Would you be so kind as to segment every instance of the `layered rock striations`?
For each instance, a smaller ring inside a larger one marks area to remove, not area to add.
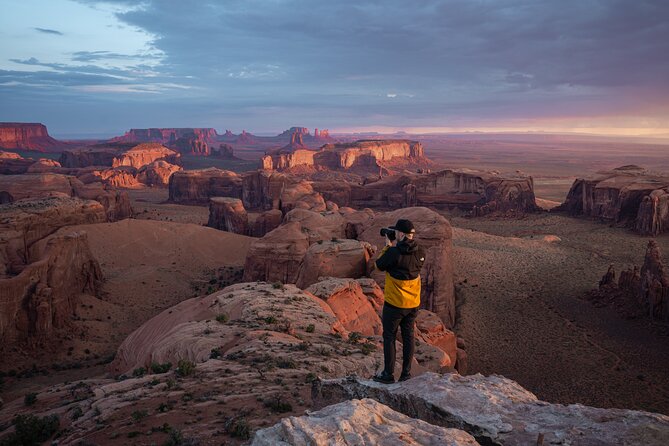
[[[211,197],[209,207],[209,218],[207,226],[224,231],[245,235],[249,235],[250,232],[248,215],[241,200],[237,198],[225,197]]]
[[[303,148],[301,137],[295,140],[297,133],[293,133],[294,140],[284,149],[275,153],[264,156],[261,160],[261,169],[287,170],[299,166],[306,166],[318,169],[339,170],[357,170],[378,172],[384,162],[399,160],[409,163],[425,159],[422,145],[418,142],[405,140],[362,140],[351,143],[326,144],[316,151]]]
[[[39,123],[18,123],[2,122],[0,125],[0,149],[16,149],[40,151],[44,152],[57,151],[67,146],[67,144],[56,140],[49,136],[46,126]]]
[[[613,170],[600,173],[593,177],[575,180],[564,203],[554,210],[567,212],[571,215],[580,215],[618,223],[631,228],[642,234],[655,235],[669,231],[669,178],[650,174],[638,166],[624,166]]]
[[[470,210],[475,216],[497,211],[535,212],[540,208],[536,205],[532,178],[520,176],[504,177],[487,173],[464,170],[447,170],[421,175],[412,175],[392,176],[364,184],[355,184],[331,181],[313,181],[313,188],[322,194],[326,200],[330,200],[342,206],[380,208],[384,209],[413,206],[425,206],[437,208],[457,208]]]

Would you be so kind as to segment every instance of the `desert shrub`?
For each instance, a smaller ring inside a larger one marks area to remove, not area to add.
[[[268,316],[263,319],[266,324],[271,324],[276,323],[277,320],[276,317],[272,316]]]
[[[193,374],[195,370],[196,365],[192,362],[188,360],[183,359],[179,360],[176,371],[175,371],[178,376],[183,377],[189,376]]]
[[[46,441],[56,433],[60,425],[60,421],[58,416],[54,414],[49,416],[41,417],[37,417],[33,415],[18,415],[14,418],[12,423],[15,428],[15,432],[4,438],[0,443],[3,446],[36,446]]]
[[[131,416],[134,421],[134,422],[138,422],[142,420],[147,417],[149,415],[147,410],[136,410],[132,412]]]
[[[275,289],[279,289],[284,290],[285,288],[284,284],[281,282],[279,281],[272,283],[272,287]]]
[[[288,402],[282,401],[279,395],[264,401],[264,406],[268,408],[277,413],[282,413],[289,412],[293,410],[292,405]]]
[[[223,324],[228,322],[229,320],[229,316],[226,314],[223,313],[216,316],[216,321]]]
[[[24,396],[24,404],[27,406],[31,406],[35,404],[37,400],[37,394],[35,393],[29,393]]]
[[[73,420],[75,420],[79,418],[83,415],[83,411],[81,407],[77,405],[72,409],[72,413],[70,414],[70,418]]]
[[[368,355],[373,352],[377,350],[377,346],[371,343],[367,342],[368,343],[364,343],[360,346],[361,350],[364,355]]]
[[[318,378],[316,374],[312,372],[308,372],[305,378],[305,380],[308,384],[309,383],[316,381]]]
[[[141,367],[134,369],[132,374],[134,378],[135,377],[140,377],[145,375],[146,373],[146,368],[142,367]]]
[[[245,418],[234,418],[227,421],[225,426],[225,430],[227,434],[234,438],[238,438],[242,440],[246,440],[250,439],[251,435],[251,429],[248,423]]]
[[[313,333],[315,330],[315,325],[313,324],[309,324],[306,328],[306,332],[311,333]]]
[[[172,367],[172,363],[169,362],[160,364],[159,363],[153,362],[150,367],[152,372],[152,373],[157,374],[165,373],[169,371]]]
[[[348,341],[353,344],[354,344],[361,340],[362,336],[361,333],[357,332],[351,332],[348,337]]]
[[[297,364],[296,361],[291,358],[281,358],[276,361],[276,365],[278,368],[287,369],[293,369],[297,368]]]

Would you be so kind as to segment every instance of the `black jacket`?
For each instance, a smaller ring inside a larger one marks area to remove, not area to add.
[[[388,272],[394,278],[400,280],[411,280],[418,277],[425,261],[425,253],[423,248],[414,240],[405,238],[397,243],[395,247],[389,247],[376,261],[376,266],[379,270]]]

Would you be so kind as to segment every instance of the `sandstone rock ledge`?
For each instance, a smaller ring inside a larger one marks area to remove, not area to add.
[[[304,416],[285,418],[272,427],[257,431],[251,446],[318,445],[354,445],[359,446],[412,444],[442,446],[454,446],[479,445],[472,436],[461,430],[444,428],[411,418],[371,399],[364,399],[343,402]]]
[[[313,401],[317,407],[355,398],[371,398],[409,416],[440,426],[465,430],[475,437],[481,445],[536,445],[541,434],[545,444],[580,445],[669,445],[669,417],[659,414],[631,410],[594,408],[577,404],[568,405],[554,404],[538,400],[536,396],[512,380],[496,375],[488,376],[426,373],[402,383],[384,385],[353,377],[315,382],[313,388]]]

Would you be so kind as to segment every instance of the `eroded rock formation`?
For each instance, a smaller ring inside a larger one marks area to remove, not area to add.
[[[638,297],[646,312],[653,318],[669,321],[669,268],[664,265],[659,249],[656,242],[651,240],[648,244],[643,265],[640,272],[640,284]]]
[[[161,160],[174,164],[180,164],[180,154],[157,143],[143,143],[129,148],[116,146],[88,147],[63,151],[60,158],[60,162],[63,167],[72,168],[80,168],[92,166],[106,166],[111,167],[128,166],[138,169],[153,162]]]
[[[0,148],[9,149],[17,149],[41,151],[45,152],[52,151],[57,151],[68,145],[49,136],[46,126],[38,123],[18,123],[2,122],[0,125]]]
[[[642,234],[655,235],[669,231],[669,178],[649,174],[643,169],[634,165],[621,167],[607,172],[602,172],[593,177],[575,180],[564,203],[554,210],[566,212],[572,215],[581,215],[621,224],[631,228]]]
[[[0,201],[7,203],[25,199],[40,198],[52,196],[60,196],[77,197],[88,200],[96,200],[104,206],[108,221],[120,220],[132,216],[132,210],[128,193],[107,188],[102,183],[96,182],[85,184],[75,177],[66,175],[47,173],[45,174],[0,175]]]
[[[226,171],[215,168],[207,168],[209,169],[181,171],[176,172],[170,177],[169,184],[169,197],[170,201],[178,203],[197,203],[204,204],[208,203],[210,198],[218,196],[223,197],[242,198],[242,177],[234,172]]]
[[[394,160],[401,160],[409,163],[425,159],[422,144],[415,141],[401,140],[362,140],[351,143],[326,144],[316,151],[304,148],[300,133],[295,132],[289,146],[278,152],[267,155],[261,159],[261,168],[266,169],[285,170],[300,166],[307,166],[319,169],[340,170],[358,169],[363,171],[378,172],[383,163]]]
[[[470,433],[480,444],[501,445],[570,444],[595,445],[636,444],[660,446],[669,442],[669,416],[639,411],[615,409],[599,409],[578,404],[570,405],[553,404],[538,400],[536,396],[509,379],[499,376],[444,374],[426,373],[402,383],[385,385],[362,379],[350,378],[317,382],[314,386],[313,395],[317,408],[351,399],[370,398],[408,416],[442,427],[460,429]]]
[[[225,197],[213,197],[210,199],[209,212],[209,218],[207,226],[224,231],[245,235],[249,235],[249,222],[248,215],[241,200],[237,198]]]
[[[318,242],[311,245],[304,256],[297,275],[296,284],[302,290],[319,281],[319,277],[359,278],[367,275],[371,267],[370,260],[375,252],[372,246],[367,243],[354,240],[333,238],[335,239]]]
[[[185,140],[192,139],[198,139],[205,142],[214,141],[218,135],[215,129],[211,128],[149,128],[147,129],[131,129],[123,135],[119,137],[112,138],[110,142],[129,143],[144,143],[151,142],[174,146],[181,137]]]

